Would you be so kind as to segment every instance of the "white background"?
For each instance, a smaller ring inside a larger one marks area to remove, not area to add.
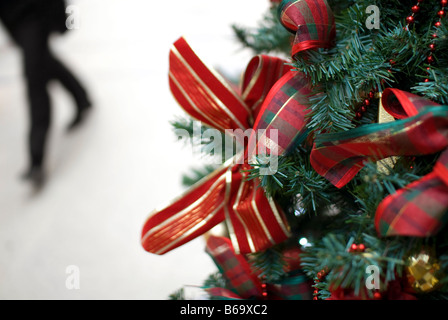
[[[198,163],[189,151],[176,142],[169,122],[177,115],[184,114],[172,97],[168,85],[168,54],[170,46],[178,37],[185,35],[196,52],[209,64],[236,76],[244,69],[251,56],[250,51],[241,51],[229,25],[236,23],[246,26],[255,26],[269,7],[269,0],[186,1],[110,0],[80,0],[71,2],[80,9],[81,27],[51,41],[54,50],[88,86],[94,101],[94,110],[84,127],[68,136],[64,131],[73,114],[73,101],[57,83],[50,86],[53,105],[53,121],[48,144],[47,164],[49,179],[45,189],[40,194],[33,194],[29,186],[18,178],[26,166],[27,105],[19,51],[11,43],[4,30],[0,28],[0,299],[167,299],[169,294],[185,285],[200,285],[209,274],[218,270],[204,251],[204,241],[201,237],[163,256],[148,254],[140,245],[141,228],[150,211],[178,195],[183,189],[180,184],[181,175]],[[66,267],[76,265],[80,272],[80,289],[71,291],[66,288]]]

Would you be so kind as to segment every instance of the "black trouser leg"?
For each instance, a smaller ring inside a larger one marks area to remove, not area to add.
[[[50,100],[47,87],[50,77],[48,61],[49,62],[48,33],[38,22],[28,21],[18,26],[14,31],[13,36],[17,43],[22,48],[23,61],[29,106],[29,118],[30,126],[28,139],[31,167],[41,167],[44,160],[45,147],[51,118]]]
[[[77,114],[74,121],[80,121],[80,116],[83,110],[89,107],[90,103],[86,91],[76,77],[57,59],[51,53],[48,42],[49,37],[49,33],[45,27],[37,20],[29,20],[20,25],[13,30],[12,35],[17,44],[21,47],[23,54],[23,61],[28,95],[30,124],[29,138],[28,139],[31,167],[41,167],[44,161],[45,147],[51,119],[51,111],[50,100],[47,86],[49,81],[52,79],[58,80],[72,95],[75,101],[77,108]]]
[[[73,97],[75,101],[78,110],[86,108],[90,106],[90,102],[86,91],[79,81],[66,66],[65,66],[55,57],[50,53],[49,58],[48,65],[51,78],[59,81],[70,93]]]

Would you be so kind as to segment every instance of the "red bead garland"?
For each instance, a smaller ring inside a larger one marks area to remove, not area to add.
[[[372,102],[371,102],[375,97],[375,91],[373,90],[369,92],[367,96],[364,100],[360,107],[358,108],[355,114],[357,120],[360,120],[365,112],[367,111],[367,107],[371,105]]]
[[[382,298],[382,297],[381,293],[377,291],[378,292],[376,292],[373,294],[374,300],[381,300]]]
[[[267,291],[267,286],[265,282],[264,281],[261,285],[262,289],[262,295],[264,299],[267,299],[268,294]]]
[[[350,247],[349,252],[356,252],[360,253],[365,251],[366,248],[364,244],[363,243],[357,244],[353,243]]]
[[[442,20],[446,15],[445,7],[448,5],[448,0],[441,0],[440,2],[441,8],[437,13],[439,20],[433,25],[437,28],[441,28],[440,27],[442,24]],[[432,35],[432,41],[429,46],[430,53],[429,54],[427,58],[427,63],[431,65],[435,62],[435,57],[434,59],[433,53],[436,49],[436,45],[434,41],[438,38],[437,31]],[[430,67],[428,67],[427,70],[427,74],[430,74]],[[425,78],[424,82],[429,82],[429,78]]]
[[[438,37],[437,33],[437,29],[432,35],[432,41],[429,45],[429,54],[428,54],[426,62],[430,65],[432,65],[435,61],[436,60],[433,54],[436,50],[436,44],[435,42]],[[437,13],[439,20],[435,22],[434,27],[436,28],[440,28],[442,24],[442,20],[446,15],[446,13],[445,8],[446,8],[448,4],[448,0],[441,0],[440,2],[441,8]],[[427,67],[426,71],[429,76],[431,69],[431,68]],[[430,81],[427,77],[424,81],[424,82],[428,82]]]
[[[430,65],[434,63],[436,59],[433,55],[433,53],[436,49],[435,41],[438,37],[437,30],[431,35],[432,41],[429,46],[429,53],[427,57],[426,62]],[[405,29],[409,31],[409,26],[415,22],[415,15],[421,10],[420,4],[424,0],[418,0],[417,4],[411,7],[411,15],[407,16],[406,19],[407,24]],[[445,9],[448,5],[448,0],[440,0],[441,9],[437,13],[439,20],[435,22],[434,27],[436,28],[440,28],[442,24],[442,20],[446,15]],[[431,69],[427,67],[427,74],[429,75]],[[424,81],[425,83],[430,81],[427,77]]]
[[[419,12],[421,8],[420,7],[420,3],[424,1],[422,0],[418,0],[416,5],[412,6],[411,11],[412,11],[411,15],[409,15],[406,19],[407,24],[406,29],[409,30],[409,25],[414,23],[415,21],[415,14]]]
[[[323,269],[317,273],[316,277],[314,280],[316,284],[314,287],[315,287],[314,291],[313,292],[313,296],[314,294],[313,300],[319,300],[318,296],[319,292],[319,290],[317,287],[317,283],[321,282],[327,275],[329,271],[327,270],[329,269],[325,268]]]
[[[438,37],[437,30],[431,35],[432,41],[429,46],[429,53],[426,58],[426,62],[429,66],[436,62],[436,57],[432,54],[437,50],[435,41]],[[417,0],[417,3],[411,7],[411,14],[406,17],[407,26],[404,28],[409,31],[409,26],[415,22],[415,15],[421,11],[421,4],[425,0]],[[372,98],[374,98],[375,94],[372,90],[364,101],[362,105],[356,110],[355,115],[355,120],[360,120],[363,116],[363,115],[367,110],[367,106],[369,106]],[[446,13],[445,8],[448,7],[448,0],[440,0],[441,9],[437,13],[439,20],[435,22],[434,27],[439,28],[442,24],[442,18],[446,17]],[[392,67],[396,62],[392,59],[390,59],[389,62]],[[430,75],[431,68],[427,67],[426,73]],[[424,81],[425,83],[430,81],[427,77]],[[388,72],[392,73],[392,69],[388,69]]]

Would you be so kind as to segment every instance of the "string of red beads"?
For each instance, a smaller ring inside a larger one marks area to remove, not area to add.
[[[266,283],[263,283],[261,284],[262,288],[262,295],[264,299],[267,299],[268,294],[266,288]]]
[[[429,75],[431,70],[431,66],[436,60],[433,53],[436,51],[436,40],[438,37],[437,32],[432,34],[432,41],[429,46],[429,53],[426,59],[426,61],[430,66],[426,68],[427,74]],[[409,31],[409,26],[415,22],[415,18],[416,14],[420,12],[421,8],[421,4],[425,0],[417,0],[417,3],[411,7],[411,14],[406,17],[406,25],[405,29]],[[371,99],[375,98],[375,92],[371,91],[368,96],[357,110],[355,113],[356,120],[360,120],[363,116],[366,111],[368,106],[371,104]],[[448,6],[448,0],[440,0],[441,9],[437,13],[439,18],[437,22],[433,25],[438,29],[442,24],[442,20],[446,15],[446,9]],[[392,59],[390,59],[389,62],[392,67],[396,62]],[[429,82],[428,77],[423,81]],[[388,72],[392,73],[392,69],[388,69]]]
[[[412,7],[411,9],[412,13],[406,19],[407,25],[406,27],[408,31],[409,29],[409,25],[414,23],[415,21],[415,16],[420,10],[420,3],[424,2],[424,0],[417,0],[417,4]]]
[[[437,30],[431,35],[433,41],[429,45],[429,53],[426,59],[427,64],[430,66],[426,68],[428,76],[430,74],[431,66],[435,61],[436,60],[433,53],[436,49],[436,40],[438,37]],[[437,20],[434,25],[437,29],[442,25],[442,20],[446,15],[446,8],[448,5],[448,0],[440,0],[440,4],[441,8],[437,13],[438,17],[438,22]],[[407,17],[406,20],[407,23],[406,30],[409,30],[409,25],[415,23],[415,14],[420,11],[420,4],[424,0],[418,0],[418,3],[411,8],[412,14]],[[423,81],[429,82],[428,77]]]
[[[435,58],[433,54],[436,49],[436,44],[435,42],[438,37],[437,30],[436,31],[436,32],[432,34],[432,41],[429,45],[429,54],[427,58],[427,62],[430,66],[431,65],[435,62]],[[442,20],[446,15],[446,13],[445,9],[448,5],[448,0],[442,0],[440,1],[441,9],[437,12],[438,18],[439,16],[438,21],[436,21],[434,25],[437,29],[438,28],[442,25]],[[427,74],[430,74],[431,66],[427,67]],[[430,82],[429,81],[428,77],[423,81],[428,82]]]
[[[376,89],[371,91],[367,94],[367,95],[365,99],[361,105],[358,109],[355,114],[357,120],[360,120],[365,112],[367,111],[367,107],[371,105],[373,99],[375,98],[377,90]]]
[[[314,278],[315,283],[319,283],[320,282],[327,276],[328,272],[329,272],[327,268],[325,268],[323,269],[317,273],[315,280]],[[313,294],[313,300],[319,300],[318,296],[319,292],[319,290],[315,285],[315,288]]]
[[[350,248],[349,251],[350,252],[364,252],[366,248],[364,244],[360,243],[362,244],[357,244],[353,243]]]

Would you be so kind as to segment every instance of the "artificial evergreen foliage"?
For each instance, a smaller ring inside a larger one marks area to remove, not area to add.
[[[300,146],[279,159],[278,171],[273,175],[259,175],[260,166],[254,165],[250,170],[249,179],[259,179],[267,194],[275,198],[283,207],[292,228],[293,235],[289,242],[299,247],[299,239],[306,237],[311,246],[303,247],[301,266],[310,279],[315,279],[321,270],[329,270],[324,279],[316,283],[320,299],[328,298],[337,287],[353,290],[353,294],[373,298],[373,291],[365,290],[366,267],[373,264],[379,268],[381,276],[381,292],[385,292],[392,282],[404,279],[409,257],[423,250],[429,250],[440,263],[440,284],[435,291],[426,293],[418,292],[412,293],[419,299],[444,299],[448,297],[448,239],[446,227],[435,236],[425,238],[403,237],[378,237],[374,224],[375,212],[380,202],[387,196],[419,179],[431,171],[439,154],[417,157],[397,157],[394,165],[380,171],[377,162],[368,163],[348,185],[339,190],[314,171],[310,163],[311,146]],[[294,69],[308,76],[313,86],[313,93],[310,97],[309,107],[311,111],[308,126],[312,136],[345,131],[378,121],[380,95],[385,88],[396,88],[420,95],[440,104],[448,104],[448,17],[443,17],[441,26],[436,28],[437,14],[441,7],[438,1],[420,3],[421,10],[415,16],[415,22],[407,27],[406,18],[417,1],[384,1],[361,0],[357,1],[328,1],[336,16],[336,45],[330,49],[319,49],[295,56],[290,62]],[[251,49],[255,54],[289,54],[291,35],[279,24],[277,16],[277,5],[273,4],[262,19],[258,29],[245,28],[239,24],[232,26],[237,39],[243,47]],[[283,244],[249,257],[263,276],[282,278],[282,254]],[[369,5],[376,5],[380,12],[380,29],[370,29],[366,27],[366,20],[370,14],[365,11]],[[373,91],[375,95],[362,117],[357,117],[356,112],[368,94]],[[427,58],[431,52],[429,48],[431,43],[435,43],[434,62],[429,65]],[[362,252],[351,252],[350,246],[361,243],[367,248]],[[205,175],[210,172],[209,168],[200,172]],[[437,38],[431,37],[437,31]]]

